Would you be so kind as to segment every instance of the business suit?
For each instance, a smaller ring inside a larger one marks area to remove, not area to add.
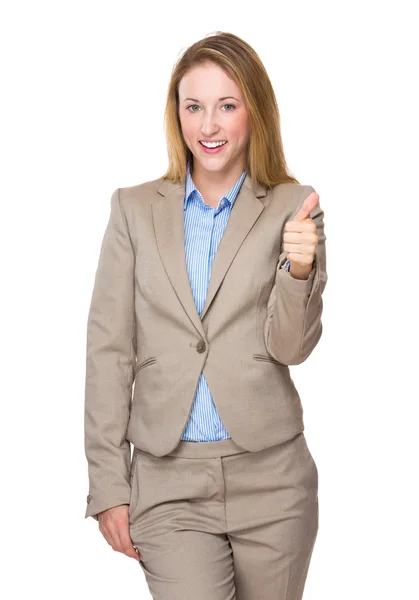
[[[176,457],[176,448],[185,448],[186,441],[179,444],[189,413],[200,374],[203,370],[221,417],[232,439],[217,442],[227,454],[220,461],[238,454],[251,461],[251,453],[273,449],[283,452],[291,441],[299,442],[302,452],[285,453],[294,457],[294,476],[298,473],[302,454],[308,458],[308,491],[316,488],[317,471],[303,439],[303,412],[299,396],[290,376],[288,366],[301,363],[310,355],[321,335],[322,294],[327,281],[323,213],[318,205],[310,215],[317,225],[319,239],[313,268],[307,280],[297,280],[283,269],[287,253],[282,251],[282,227],[296,214],[313,187],[282,183],[269,192],[247,175],[238,195],[214,261],[210,284],[203,311],[198,316],[185,265],[183,225],[184,182],[177,184],[160,179],[115,191],[111,201],[111,214],[102,245],[88,321],[86,376],[86,453],[89,463],[90,488],[86,516],[96,516],[99,511],[121,504],[130,504],[130,516],[133,534],[138,522],[132,521],[136,513],[145,522],[141,508],[141,494],[133,494],[140,482],[138,469],[145,469],[146,460],[164,458],[158,465]],[[129,441],[135,446],[134,460],[131,465]],[[172,463],[171,474],[177,471]]]

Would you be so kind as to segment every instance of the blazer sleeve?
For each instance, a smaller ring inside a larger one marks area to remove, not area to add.
[[[323,307],[322,297],[327,281],[325,236],[324,227],[324,213],[319,204],[310,212],[310,217],[315,223],[317,228],[318,242],[311,272],[306,280],[300,280],[292,276],[284,267],[287,260],[287,252],[283,251],[280,256],[275,275],[275,282],[268,300],[267,314],[264,326],[264,340],[268,353],[284,365],[297,365],[305,361],[318,343],[322,333],[322,325],[321,318]],[[303,186],[303,190],[298,200],[298,206],[291,220],[295,217],[309,194],[315,190],[310,186]]]
[[[127,224],[121,205],[120,189],[116,189],[111,198],[111,212],[102,242],[88,317],[87,326],[84,429],[85,435],[85,452],[88,464],[89,488],[85,518],[91,516],[98,521],[98,513],[112,507],[130,502],[130,475],[131,453],[130,443],[125,437],[130,413],[135,357],[134,272],[135,259]]]

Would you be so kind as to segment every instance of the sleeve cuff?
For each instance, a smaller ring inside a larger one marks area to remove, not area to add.
[[[299,279],[292,276],[290,272],[290,261],[286,259],[286,262],[282,264],[279,270],[282,278],[286,281],[287,285],[295,288],[295,293],[298,294],[304,291],[308,295],[310,295],[317,266],[317,256],[315,256],[314,259],[311,272],[309,274],[307,279]]]
[[[130,500],[127,496],[118,498],[117,497],[111,498],[103,498],[95,502],[89,494],[87,497],[87,504],[85,514],[85,518],[91,517],[97,521],[98,521],[98,514],[108,509],[113,507],[118,506],[125,504],[130,504]]]

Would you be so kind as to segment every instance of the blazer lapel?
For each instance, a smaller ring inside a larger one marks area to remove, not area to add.
[[[173,287],[186,312],[200,335],[206,337],[202,322],[231,264],[241,245],[264,209],[264,204],[257,199],[266,196],[267,192],[265,187],[258,184],[247,174],[236,198],[212,265],[211,277],[205,304],[200,317],[198,313],[193,295],[186,264],[184,230],[184,206],[185,182],[175,183],[165,179],[158,189],[160,196],[152,205],[153,218],[156,241],[162,262]]]

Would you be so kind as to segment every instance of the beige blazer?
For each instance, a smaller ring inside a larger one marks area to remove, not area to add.
[[[197,311],[186,266],[184,240],[184,182],[176,184],[161,178],[138,185],[117,189],[112,195],[109,221],[103,238],[88,317],[85,392],[85,450],[88,463],[89,491],[85,516],[97,517],[98,512],[130,501],[131,444],[158,457],[168,454],[177,446],[186,425],[202,370],[221,418],[232,439],[246,450],[257,451],[282,442],[304,430],[302,405],[287,366],[301,364],[311,354],[322,334],[322,296],[327,280],[323,212],[318,204],[310,215],[316,224],[319,241],[312,271],[307,280],[296,279],[282,267],[288,257],[281,240],[285,223],[296,215],[313,187],[290,183],[280,184],[268,191],[247,175],[237,196],[212,266],[212,274],[205,305],[200,318]]]

